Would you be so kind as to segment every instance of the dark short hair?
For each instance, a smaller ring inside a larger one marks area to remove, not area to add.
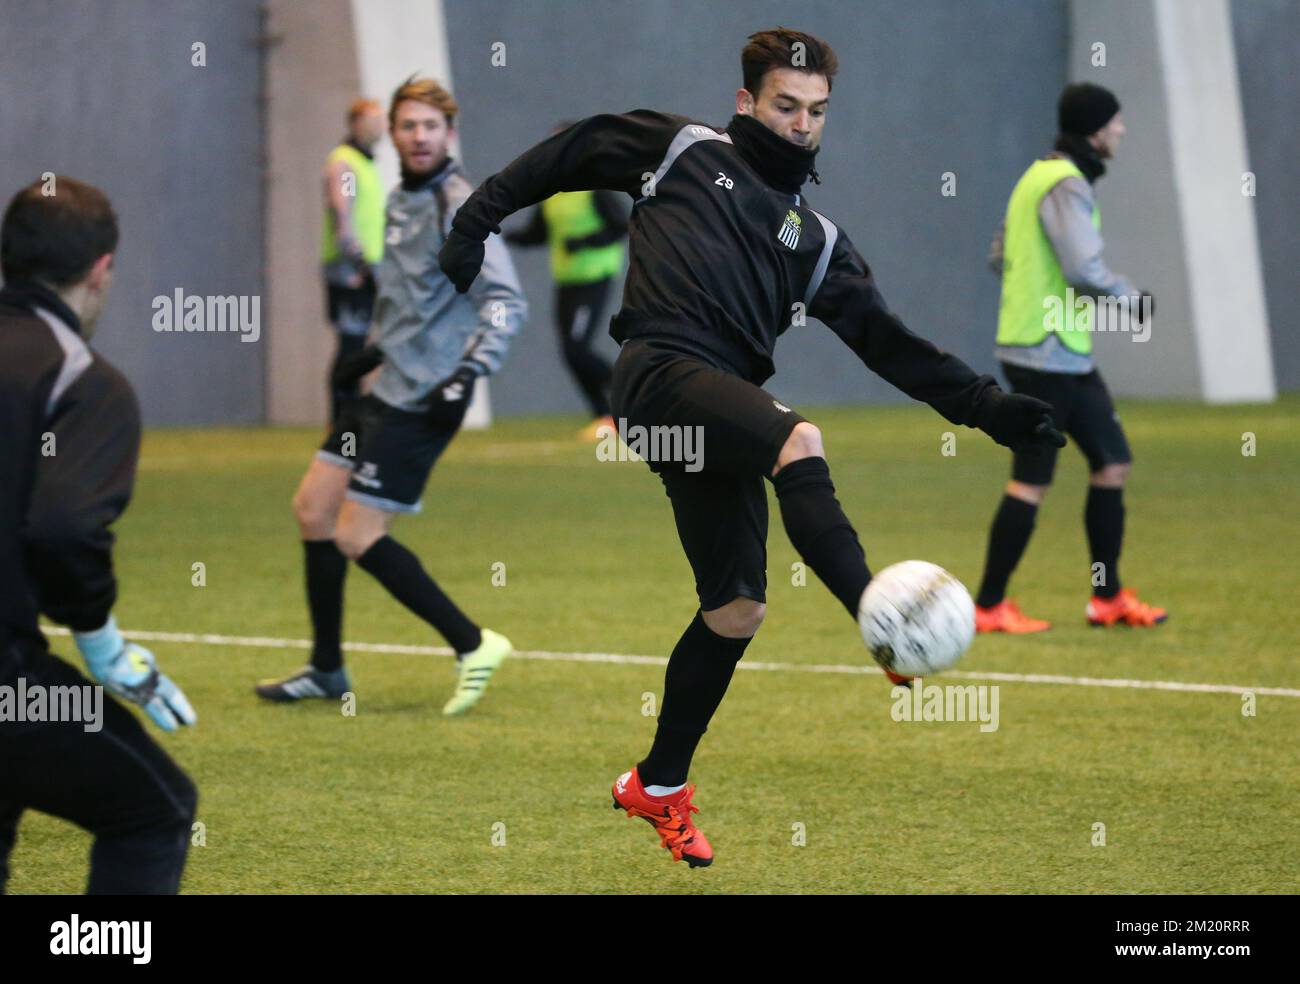
[[[8,204],[0,228],[0,269],[6,282],[40,280],[62,289],[83,279],[99,258],[116,250],[119,235],[117,218],[107,197],[97,187],[57,174],[49,180],[38,180],[20,190]]]
[[[758,32],[750,36],[741,56],[744,88],[756,97],[759,93],[764,76],[774,69],[791,68],[811,74],[819,74],[826,78],[829,92],[838,68],[838,59],[829,44],[806,33],[780,27],[776,29]],[[796,60],[796,51],[802,56]],[[803,45],[797,50],[795,44]]]

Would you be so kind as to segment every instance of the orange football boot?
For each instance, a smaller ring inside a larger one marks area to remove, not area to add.
[[[893,685],[900,685],[910,688],[915,677],[900,675],[882,666],[882,671]]]
[[[692,823],[691,814],[700,811],[690,802],[696,786],[690,784],[671,796],[653,797],[646,793],[636,768],[617,777],[612,788],[613,808],[624,810],[630,816],[640,817],[648,821],[659,835],[663,847],[672,853],[674,861],[685,860],[690,868],[707,866],[712,863],[713,855],[711,847],[700,830]]]
[[[578,440],[589,443],[599,443],[606,435],[606,428],[610,435],[615,437],[619,436],[617,424],[611,414],[594,419],[577,433]]]
[[[1013,599],[1005,599],[996,605],[985,608],[977,605],[975,609],[976,617],[976,629],[978,633],[1002,632],[1010,634],[1025,634],[1045,631],[1051,627],[1049,622],[1029,617],[1023,614]]]
[[[1114,597],[1109,599],[1092,596],[1086,608],[1087,621],[1093,626],[1112,626],[1118,624],[1139,627],[1148,627],[1163,623],[1168,619],[1168,612],[1164,609],[1149,605],[1139,600],[1134,590],[1130,588],[1122,588]]]

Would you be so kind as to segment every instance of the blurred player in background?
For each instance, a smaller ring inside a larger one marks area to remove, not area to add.
[[[104,700],[97,720],[88,719],[88,700],[80,700],[80,719],[38,720],[14,713],[21,693],[44,693],[47,719],[59,697],[97,685],[141,707],[167,732],[197,721],[192,707],[175,683],[159,673],[153,653],[123,639],[112,613],[117,597],[110,528],[131,498],[141,436],[139,408],[128,380],[87,344],[110,289],[119,228],[112,207],[100,189],[55,175],[22,189],[8,205],[0,232],[0,260],[5,284],[0,299],[0,520],[0,893],[8,880],[8,861],[25,808],[68,819],[91,833],[89,894],[170,894],[178,891],[197,801],[195,785],[117,700]],[[95,683],[50,652],[37,620],[40,614],[68,627]]]
[[[703,432],[702,468],[652,459],[671,501],[680,538],[694,572],[699,609],[670,656],[656,735],[648,756],[613,783],[614,806],[649,821],[674,859],[699,867],[712,863],[712,848],[692,820],[694,787],[686,784],[692,756],[765,612],[767,501],[764,479],[772,480],[790,542],[854,620],[871,575],[856,533],[836,499],[819,429],[759,387],[772,373],[776,338],[806,313],[825,322],[871,370],[956,423],[979,427],[1003,444],[1018,448],[1065,441],[1052,427],[1049,406],[1033,398],[1005,394],[994,382],[908,330],[885,306],[870,270],[842,230],[803,201],[802,187],[813,171],[837,63],[831,47],[808,34],[782,29],[754,34],[742,54],[743,86],[735,95],[736,114],[724,130],[651,110],[591,117],[529,150],[481,186],[459,212],[439,261],[459,290],[469,288],[484,254],[484,242],[506,216],[559,192],[601,188],[621,191],[636,199],[630,224],[630,266],[621,309],[611,327],[622,348],[612,377],[612,408],[631,425]]]
[[[386,120],[380,103],[362,98],[352,103],[347,114],[348,136],[328,155],[324,175],[324,209],[321,240],[321,258],[329,319],[337,334],[336,354],[331,370],[330,397],[330,423],[337,419],[342,403],[358,396],[359,378],[340,385],[335,380],[341,365],[364,348],[374,306],[375,288],[373,268],[383,256],[384,195],[372,151],[385,132]]]
[[[551,274],[555,284],[555,318],[564,360],[590,408],[592,422],[578,434],[581,440],[599,440],[601,427],[615,427],[608,400],[611,365],[594,350],[597,339],[603,336],[603,317],[614,281],[622,274],[625,254],[623,242],[627,235],[627,213],[616,193],[603,189],[561,192],[534,207],[530,222],[522,229],[504,234],[508,243],[521,246],[549,245]],[[573,125],[568,121],[555,127],[556,134]]]
[[[1130,318],[1149,323],[1153,304],[1130,280],[1112,271],[1104,262],[1099,213],[1092,189],[1126,133],[1117,98],[1101,86],[1084,83],[1067,86],[1057,105],[1059,132],[1053,152],[1032,164],[1013,189],[1004,222],[993,244],[989,265],[1003,277],[996,353],[1011,388],[1050,403],[1056,424],[1073,439],[1087,459],[1090,473],[1084,520],[1091,557],[1092,596],[1085,611],[1091,625],[1153,626],[1167,620],[1167,611],[1140,601],[1134,591],[1121,585],[1118,566],[1124,530],[1123,490],[1133,459],[1112,398],[1091,356],[1094,311],[1071,303],[1075,298],[1121,298]],[[1043,447],[1014,454],[1011,478],[992,524],[984,573],[975,603],[978,632],[1032,633],[1049,629],[1049,622],[1024,615],[1014,600],[1006,598],[1007,585],[1028,544],[1039,507],[1053,478],[1058,449]],[[1050,311],[1064,314],[1052,322]]]
[[[345,384],[382,365],[369,397],[348,404],[303,479],[293,503],[304,545],[307,597],[315,637],[310,664],[286,678],[258,683],[256,693],[269,700],[336,699],[351,689],[341,652],[344,583],[349,559],[376,578],[394,598],[441,633],[457,654],[458,684],[443,713],[460,715],[480,699],[494,670],[511,651],[509,639],[470,620],[436,584],[413,553],[387,534],[396,515],[419,512],[423,490],[432,468],[459,429],[478,378],[497,371],[526,315],[526,305],[504,242],[497,236],[488,241],[483,273],[468,298],[458,293],[438,268],[437,257],[455,213],[473,189],[449,151],[455,132],[458,103],[436,81],[412,78],[395,91],[389,109],[390,133],[401,160],[402,182],[388,195],[384,257],[378,266],[373,344],[343,363],[335,376]]]

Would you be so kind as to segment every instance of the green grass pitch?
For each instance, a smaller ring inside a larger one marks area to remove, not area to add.
[[[1000,681],[1000,728],[985,734],[973,723],[895,723],[889,685],[877,673],[739,672],[694,761],[699,821],[717,852],[710,870],[673,864],[647,825],[610,809],[609,783],[644,753],[655,726],[644,695],[661,693],[661,665],[531,659],[507,661],[478,710],[456,721],[438,714],[453,682],[450,657],[361,653],[350,656],[357,714],[345,717],[337,705],[265,706],[250,692],[254,681],[301,665],[301,650],[159,642],[150,644],[201,714],[194,731],[160,739],[198,783],[205,845],[192,847],[183,889],[190,893],[781,892],[1205,893],[1297,891],[1300,698],[1260,695],[1250,716],[1239,694]],[[1211,408],[1189,404],[1123,403],[1135,456],[1122,575],[1172,616],[1160,630],[1091,630],[1083,623],[1089,564],[1082,529],[1085,465],[1070,447],[1011,593],[1056,628],[1034,638],[978,637],[959,670],[1297,688],[1300,398],[1268,406]],[[399,520],[395,532],[474,618],[509,635],[520,650],[666,656],[695,609],[692,582],[661,486],[642,464],[600,462],[572,437],[577,421],[534,418],[461,435],[433,473],[422,516]],[[119,624],[128,629],[299,639],[308,635],[298,543],[288,501],[320,435],[303,429],[153,431],[147,434],[134,504],[118,526]],[[981,435],[910,406],[816,410],[841,500],[858,528],[873,569],[912,557],[940,563],[974,589],[1009,458]],[[745,661],[866,665],[856,628],[816,579],[792,584],[794,554],[772,508],[768,616]],[[27,813],[13,860],[13,893],[82,891],[89,836],[62,821]],[[349,572],[346,638],[366,643],[443,644],[356,567]],[[956,455],[941,454],[947,430],[956,432]],[[205,587],[192,585],[194,563],[205,564]],[[1255,455],[1242,455],[1245,433],[1255,435]],[[1105,846],[1094,846],[1094,824],[1105,824]],[[492,584],[495,563],[504,564],[505,585]],[[70,640],[54,636],[55,650],[70,656]]]

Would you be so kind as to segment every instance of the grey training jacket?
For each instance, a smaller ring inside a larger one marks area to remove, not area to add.
[[[384,361],[371,393],[386,404],[402,410],[417,411],[436,385],[463,365],[470,365],[481,375],[493,374],[503,363],[512,340],[527,317],[527,306],[505,243],[499,235],[490,235],[485,243],[485,259],[480,273],[467,294],[458,294],[438,266],[437,257],[457,210],[474,190],[454,160],[418,190],[394,189],[387,198],[384,256],[376,269],[377,294],[370,337],[384,353]]]

